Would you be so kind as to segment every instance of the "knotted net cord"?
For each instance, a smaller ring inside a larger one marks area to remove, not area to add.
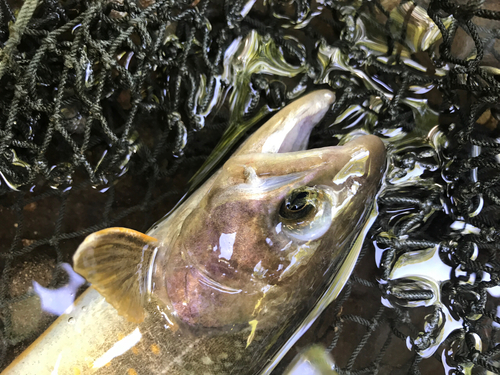
[[[313,133],[313,146],[355,130],[344,122],[335,128],[328,125],[354,103],[374,118],[372,132],[383,137],[390,129],[410,133],[421,126],[404,100],[413,86],[432,85],[439,117],[439,128],[448,140],[440,155],[426,149],[394,150],[392,160],[401,178],[418,165],[427,170],[424,179],[442,187],[428,190],[417,185],[385,190],[378,201],[380,213],[372,234],[376,247],[383,250],[379,269],[368,276],[356,271],[342,295],[320,320],[328,328],[316,330],[311,342],[322,341],[334,353],[343,374],[386,373],[396,361],[392,353],[408,352],[398,371],[407,374],[425,373],[429,362],[441,360],[438,354],[426,360],[417,353],[432,341],[432,332],[420,336],[419,319],[411,318],[417,309],[376,305],[368,312],[352,304],[362,293],[409,301],[430,300],[434,295],[431,290],[395,290],[375,280],[388,280],[394,260],[407,252],[438,246],[441,258],[459,275],[488,274],[468,282],[458,275],[443,287],[455,312],[464,320],[464,345],[454,359],[499,374],[498,355],[497,303],[486,290],[500,284],[498,259],[500,218],[500,173],[498,132],[500,88],[497,75],[483,66],[498,66],[498,25],[485,23],[500,20],[500,11],[480,2],[455,0],[403,1],[270,1],[247,12],[245,1],[127,1],[94,2],[26,0],[23,4],[0,1],[0,205],[4,229],[0,230],[1,244],[0,324],[1,332],[0,358],[5,366],[44,330],[50,319],[29,330],[20,330],[14,312],[34,295],[22,281],[22,270],[39,262],[46,265],[45,285],[53,288],[65,282],[59,264],[70,261],[73,252],[86,235],[109,226],[121,225],[144,231],[184,194],[189,178],[209,155],[232,119],[228,105],[209,109],[224,67],[224,53],[233,41],[254,31],[273,40],[290,64],[308,69],[296,77],[307,90],[328,86],[335,88],[338,100],[321,126]],[[444,76],[422,72],[406,64],[400,50],[409,32],[410,17],[394,30],[393,8],[406,4],[422,7],[443,36],[439,47],[422,53],[433,68],[449,67]],[[342,50],[349,58],[348,64],[380,77],[392,89],[392,95],[364,86],[351,71],[331,71],[324,85],[318,85],[317,42],[324,40]],[[251,95],[241,118],[252,119],[264,105],[276,110],[292,100],[291,86],[281,78],[255,72],[250,78]],[[376,28],[383,34],[390,63],[381,61],[356,44],[356,21],[364,14],[377,14]],[[456,54],[454,40],[465,33],[476,48],[474,57]],[[458,234],[444,230],[456,220],[480,230]],[[439,312],[432,306],[427,311],[429,326],[439,324]],[[362,262],[372,263],[373,248],[366,242]],[[390,218],[397,209],[411,213],[396,223]],[[360,333],[347,345],[344,333],[355,327]],[[382,330],[384,339],[378,346],[370,343]],[[483,338],[482,350],[478,350],[473,333]],[[376,110],[369,103],[375,97],[382,102]],[[449,344],[460,335],[454,332],[444,343]],[[320,3],[321,12],[307,20]],[[389,230],[395,235],[391,239],[380,234]],[[340,356],[342,343],[351,351]],[[205,76],[205,86],[200,86],[200,72]],[[279,27],[285,22],[302,27]],[[207,93],[198,101],[200,87]],[[405,349],[409,338],[413,352]]]

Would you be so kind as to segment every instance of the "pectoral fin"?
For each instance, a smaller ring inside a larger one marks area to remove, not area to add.
[[[147,276],[151,259],[157,248],[157,240],[140,232],[124,228],[109,228],[89,235],[79,247],[73,258],[75,271],[85,277],[100,294],[104,296],[107,302],[117,309],[118,313],[133,322],[140,323],[144,318],[144,302],[147,295]]]

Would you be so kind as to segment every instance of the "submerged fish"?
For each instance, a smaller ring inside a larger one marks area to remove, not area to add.
[[[308,94],[287,106],[254,133],[208,181],[170,215],[157,223],[145,234],[122,228],[111,228],[89,235],[74,255],[74,269],[93,284],[75,303],[72,310],[63,315],[29,348],[5,370],[5,374],[243,374],[268,373],[273,369],[272,360],[294,333],[338,274],[347,272],[343,266],[353,244],[368,218],[381,180],[386,159],[384,145],[376,136],[366,135],[354,139],[342,146],[305,150],[312,128],[319,122],[335,100],[334,94],[326,89]]]

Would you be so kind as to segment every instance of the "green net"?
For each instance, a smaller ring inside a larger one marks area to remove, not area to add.
[[[319,341],[331,350],[342,374],[400,374],[439,373],[460,374],[500,373],[498,323],[500,264],[496,257],[500,244],[500,133],[498,125],[500,118],[500,8],[496,1],[434,0],[425,1],[357,0],[178,1],[168,0],[111,1],[27,0],[23,3],[0,1],[0,271],[0,357],[3,369],[56,318],[41,311],[31,280],[53,289],[68,281],[60,265],[68,262],[85,235],[110,226],[124,226],[143,231],[169,211],[188,190],[196,188],[243,137],[294,98],[320,87],[336,90],[337,102],[312,135],[311,147],[330,145],[359,130],[375,134],[387,141],[391,163],[379,202],[379,216],[353,275],[339,299],[334,302],[275,370],[279,374],[302,346]],[[437,283],[418,279],[401,262],[412,259],[422,267],[441,262],[448,275]],[[448,330],[447,320],[460,323]]]

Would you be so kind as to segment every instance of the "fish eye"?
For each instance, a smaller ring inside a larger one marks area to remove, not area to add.
[[[283,201],[279,210],[279,219],[283,225],[283,229],[286,235],[294,239],[302,241],[308,241],[317,239],[325,234],[331,225],[332,213],[332,205],[330,197],[328,193],[328,187],[319,186],[311,187],[306,186],[290,191]]]
[[[286,198],[281,206],[279,214],[282,218],[290,220],[297,220],[305,218],[314,210],[314,192],[309,189],[304,189],[298,190],[298,189],[293,191]]]

